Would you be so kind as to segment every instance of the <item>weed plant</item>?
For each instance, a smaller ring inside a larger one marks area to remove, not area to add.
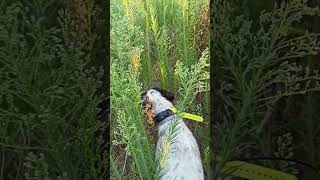
[[[288,101],[293,98],[311,93],[316,95],[320,89],[320,79],[319,70],[305,65],[306,57],[318,54],[320,50],[318,39],[319,34],[306,31],[302,33],[297,30],[297,23],[301,23],[306,16],[314,16],[319,15],[319,8],[308,7],[306,0],[293,0],[275,5],[273,10],[261,12],[258,20],[252,20],[247,16],[243,14],[239,6],[232,2],[220,1],[214,1],[212,11],[216,12],[213,17],[214,31],[212,35],[213,39],[214,83],[215,100],[213,134],[214,152],[220,155],[226,160],[243,158],[264,157],[294,158],[296,150],[300,148],[297,141],[293,141],[293,136],[306,138],[309,145],[314,147],[316,140],[311,138],[309,134],[297,133],[292,129],[283,127],[292,127],[294,119],[286,119],[287,125],[275,121],[276,113],[281,110],[281,102]],[[263,161],[258,163],[290,173],[297,173],[297,166],[293,163],[273,161]],[[314,136],[313,131],[306,130]],[[220,176],[218,171],[213,173]],[[313,112],[306,112],[309,116]]]
[[[83,6],[79,6],[80,1],[20,1],[14,2],[3,0],[0,4],[0,153],[0,179],[4,180],[13,179],[40,179],[47,180],[58,179],[62,180],[81,179],[102,179],[103,175],[100,169],[103,165],[100,161],[98,149],[99,144],[93,136],[97,128],[97,122],[98,104],[103,95],[101,91],[103,71],[100,64],[94,60],[99,54],[98,47],[94,45],[98,37],[93,28],[101,17],[97,8],[93,2],[85,0],[81,1]]]
[[[111,160],[111,170],[112,178],[119,179],[157,179],[165,170],[163,169],[171,143],[174,143],[175,126],[171,128],[172,133],[166,138],[163,151],[155,157],[156,136],[154,132],[155,127],[151,127],[147,124],[142,115],[142,109],[140,96],[142,92],[154,86],[170,90],[177,96],[177,108],[182,111],[192,112],[203,116],[206,122],[202,125],[193,125],[192,128],[200,146],[201,155],[204,161],[205,172],[207,173],[208,163],[208,148],[209,144],[208,133],[208,92],[209,68],[208,31],[208,1],[169,0],[165,1],[153,0],[143,1],[111,0],[111,107],[111,135],[112,139]],[[195,131],[202,128],[204,131]],[[200,17],[197,12],[202,12]]]

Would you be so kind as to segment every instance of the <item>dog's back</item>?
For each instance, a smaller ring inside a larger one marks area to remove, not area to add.
[[[181,119],[175,115],[167,118],[177,118],[176,131],[177,129],[176,136],[173,141],[170,145],[168,152],[168,157],[164,164],[164,166],[162,170],[163,174],[159,179],[162,180],[169,180],[173,179],[182,180],[200,180],[204,179],[203,175],[203,171],[199,149],[196,140],[189,129],[185,124],[182,119]],[[157,158],[159,155],[159,149],[163,149],[162,145],[164,140],[168,137],[170,127],[175,123],[171,120],[159,126],[158,137],[157,150]]]

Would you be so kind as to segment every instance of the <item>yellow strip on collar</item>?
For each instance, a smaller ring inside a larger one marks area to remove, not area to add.
[[[199,116],[192,114],[184,112],[180,112],[179,113],[175,107],[173,107],[171,108],[172,112],[176,113],[178,112],[178,115],[182,117],[183,118],[185,118],[199,122],[203,122],[203,118],[200,116]]]

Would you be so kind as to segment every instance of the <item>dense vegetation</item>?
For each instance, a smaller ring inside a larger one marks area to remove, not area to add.
[[[0,176],[0,180],[25,179],[29,180],[34,179],[48,180],[53,179],[67,180],[90,179],[101,179],[103,175],[103,162],[109,161],[101,161],[98,150],[99,143],[95,139],[95,132],[97,128],[97,122],[98,104],[104,95],[102,84],[103,77],[102,60],[105,52],[102,40],[105,32],[101,26],[105,26],[105,14],[99,5],[89,0],[47,1],[36,1],[23,0],[19,1],[1,0],[0,5]]]
[[[212,60],[213,64],[212,91],[214,95],[213,110],[214,120],[211,127],[214,153],[218,154],[226,160],[243,159],[253,159],[249,161],[289,173],[296,174],[301,179],[320,179],[316,174],[316,170],[296,162],[283,160],[275,160],[275,158],[281,159],[299,160],[319,169],[320,149],[319,101],[320,79],[318,57],[320,46],[318,39],[319,25],[311,23],[319,21],[319,15],[318,3],[304,0],[293,0],[280,2],[270,1],[224,1],[216,0],[213,4]],[[274,158],[273,160],[267,160],[262,158]],[[222,166],[215,166],[217,171]],[[216,170],[215,175],[220,176]]]
[[[190,1],[184,0],[153,0],[145,1],[111,0],[111,7],[111,74],[111,135],[112,139],[111,152],[111,170],[112,178],[119,179],[155,179],[161,174],[166,160],[166,148],[162,152],[159,159],[155,159],[156,127],[148,125],[143,116],[140,96],[143,91],[155,86],[169,90],[175,94],[177,100],[176,105],[179,110],[186,111],[201,115],[205,118],[205,123],[199,124],[192,122],[188,122],[199,144],[206,175],[210,172],[208,159],[209,145],[209,108],[208,84],[209,76],[209,51],[208,47],[209,37],[209,20],[208,16],[209,2],[205,0],[194,0]],[[170,147],[173,138],[169,136],[166,146]]]

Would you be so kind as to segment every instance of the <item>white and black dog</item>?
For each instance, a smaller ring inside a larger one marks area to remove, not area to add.
[[[170,133],[170,127],[173,126],[173,120],[177,120],[175,124],[177,128],[175,140],[170,146],[167,157],[168,156],[167,160],[165,164],[165,169],[164,173],[160,176],[159,180],[175,180],[173,179],[182,180],[203,180],[204,176],[202,164],[199,149],[196,140],[189,129],[183,121],[182,118],[175,114],[170,110],[173,106],[173,102],[174,98],[173,94],[169,92],[159,88],[152,88],[142,94],[142,102],[145,107],[147,103],[151,104],[152,112],[158,128],[158,136],[156,157],[158,157],[159,153],[163,147],[163,141],[166,136]]]

